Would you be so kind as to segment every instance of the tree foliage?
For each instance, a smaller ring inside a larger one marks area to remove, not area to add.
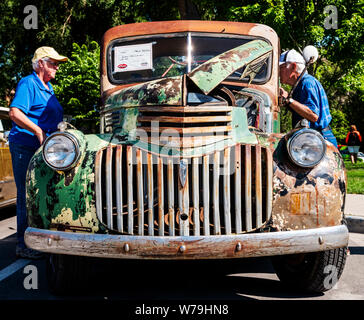
[[[97,42],[93,41],[88,45],[84,44],[80,47],[77,43],[73,43],[73,50],[69,60],[61,65],[53,85],[55,93],[59,100],[65,111],[74,118],[82,120],[88,119],[96,123],[98,119],[98,104],[100,93],[100,78],[99,74],[100,56],[100,48]]]
[[[327,92],[333,116],[332,126],[340,142],[344,138],[344,134],[350,124],[356,124],[360,131],[364,132],[364,48],[363,44],[364,34],[364,8],[361,0],[257,0],[253,2],[249,0],[158,0],[35,0],[31,2],[38,9],[38,29],[25,29],[23,23],[25,17],[24,8],[30,3],[26,0],[3,0],[0,4],[0,75],[2,80],[0,84],[0,103],[4,104],[7,97],[20,78],[31,71],[30,60],[36,48],[43,45],[53,46],[60,53],[71,57],[75,55],[82,60],[94,59],[95,48],[92,41],[100,42],[104,32],[114,26],[127,23],[157,20],[193,19],[252,22],[265,24],[273,28],[279,36],[282,49],[293,48],[301,51],[305,45],[312,44],[319,48],[320,58],[310,70],[321,82]],[[80,85],[93,87],[91,97],[96,100],[92,102],[86,96],[91,94],[86,90],[76,92],[74,87],[66,91],[67,80],[62,78],[63,71],[75,76],[77,69],[72,62],[68,68],[65,64],[57,75],[58,96],[64,105],[67,114],[78,110],[76,104],[88,109],[89,116],[94,116],[94,107],[97,103],[93,84],[89,83]],[[329,17],[326,9],[330,5],[338,9],[338,28],[325,28],[325,22]],[[288,127],[289,115],[282,114],[282,128]],[[85,63],[91,68],[97,67],[95,63]],[[89,44],[86,48],[82,45],[78,46],[72,43]],[[87,77],[92,75],[93,71],[87,70]],[[78,75],[75,81],[85,79]]]

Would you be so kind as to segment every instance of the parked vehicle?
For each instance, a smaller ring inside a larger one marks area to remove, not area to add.
[[[11,122],[8,115],[9,108],[5,107],[0,107],[0,208],[16,204],[16,190],[15,181],[13,176],[11,155],[9,149],[7,138],[8,133],[11,128]]]
[[[362,152],[358,152],[358,156],[357,157],[359,161],[362,160],[360,161],[364,161],[364,153]]]
[[[280,132],[280,109],[278,103],[278,76],[279,40],[275,31],[265,25],[233,22],[199,21],[164,21],[132,24],[114,27],[106,32],[102,40],[101,73],[101,94],[103,105],[100,115],[100,134],[84,134],[66,123],[61,123],[58,131],[50,136],[32,159],[28,169],[27,204],[30,225],[25,234],[26,245],[34,249],[49,253],[48,272],[50,287],[54,292],[63,292],[83,277],[89,265],[83,257],[127,259],[224,259],[271,256],[278,275],[283,282],[302,289],[323,292],[334,285],[326,279],[339,279],[344,267],[349,236],[343,213],[346,189],[346,173],[340,152],[316,131],[306,127],[304,122],[286,134]]]

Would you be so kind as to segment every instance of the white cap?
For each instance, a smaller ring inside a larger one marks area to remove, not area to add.
[[[306,62],[302,55],[295,50],[293,49],[289,50],[284,52],[280,55],[279,64],[280,65],[287,62],[290,63],[294,62],[297,63],[306,64]]]

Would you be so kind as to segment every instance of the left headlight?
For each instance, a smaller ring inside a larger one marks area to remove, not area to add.
[[[43,158],[46,163],[53,169],[58,170],[68,170],[74,167],[77,163],[79,159],[80,155],[80,150],[79,143],[76,137],[66,131],[61,133],[56,133],[48,137],[45,142],[43,148]]]
[[[303,129],[296,132],[288,139],[287,144],[287,148],[290,158],[296,165],[307,168],[312,168],[320,162],[324,156],[326,151],[326,144],[324,139],[318,131],[311,129]]]

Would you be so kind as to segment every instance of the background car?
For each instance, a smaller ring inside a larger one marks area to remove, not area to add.
[[[5,107],[0,107],[0,171],[0,208],[5,206],[14,205],[16,202],[16,188],[15,181],[13,175],[11,156],[8,143],[7,138],[8,133],[11,127],[11,122],[8,115],[9,108]]]

